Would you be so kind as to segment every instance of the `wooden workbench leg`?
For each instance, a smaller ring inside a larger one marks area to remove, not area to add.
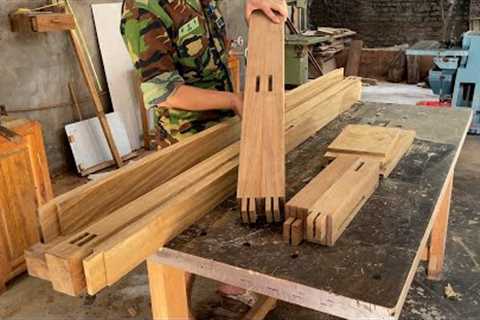
[[[180,320],[185,320],[190,319],[188,302],[187,283],[186,274],[184,271],[161,264],[150,258],[147,262],[148,273],[151,297],[152,311],[154,320],[167,320],[171,319]]]
[[[452,174],[447,182],[447,189],[442,199],[438,208],[439,211],[434,222],[430,238],[430,247],[428,251],[428,264],[427,277],[431,280],[439,280],[443,271],[443,267],[445,254],[445,248],[447,235],[449,215],[452,191],[453,187],[453,175]]]

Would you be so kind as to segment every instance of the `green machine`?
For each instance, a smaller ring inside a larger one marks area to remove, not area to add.
[[[330,38],[323,36],[311,36],[303,35],[302,32],[308,30],[308,9],[307,0],[288,0],[287,3],[291,8],[294,16],[295,24],[299,30],[299,34],[287,33],[286,32],[285,47],[285,82],[287,85],[298,86],[307,82],[309,78],[309,64],[308,51],[311,46],[327,41]]]

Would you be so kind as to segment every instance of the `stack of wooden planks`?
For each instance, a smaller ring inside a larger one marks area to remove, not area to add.
[[[240,161],[237,196],[241,205],[242,219],[243,223],[256,223],[258,214],[265,214],[267,222],[280,222],[282,208],[285,196],[285,135],[284,131],[285,119],[285,88],[284,25],[274,23],[262,12],[253,12],[250,22],[248,61],[245,84],[245,101],[243,115],[240,154]]]
[[[380,175],[388,176],[411,145],[415,136],[415,132],[396,128],[375,127],[366,125],[348,125],[328,148],[327,156],[335,160],[286,204],[286,220],[283,227],[284,239],[293,245],[298,245],[304,240],[332,247],[365,203],[377,188]]]
[[[27,252],[27,265],[31,275],[51,281],[55,290],[75,296],[87,291],[91,295],[115,283],[141,263],[149,256],[227,198],[235,194],[240,150],[240,124],[236,118],[211,128],[173,146],[153,154],[133,164],[120,169],[101,180],[88,184],[55,199],[40,209],[41,223],[45,243],[38,244]],[[361,81],[357,78],[344,78],[342,70],[337,70],[286,94],[285,135],[287,152],[292,150],[359,100],[361,93]],[[187,153],[192,156],[183,157]]]

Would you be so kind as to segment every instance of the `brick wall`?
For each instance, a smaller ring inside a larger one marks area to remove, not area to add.
[[[442,40],[442,26],[443,28],[440,0],[312,0],[310,10],[310,21],[313,26],[324,26],[345,27],[356,31],[369,47],[389,46],[405,43],[412,44],[419,40],[426,39]],[[470,12],[470,0],[456,0],[451,24],[447,34],[457,36],[468,29],[468,19]]]
[[[470,0],[470,16],[471,18],[475,18],[480,17],[480,0]]]

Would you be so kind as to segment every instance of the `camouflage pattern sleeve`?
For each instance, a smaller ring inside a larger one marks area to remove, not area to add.
[[[175,49],[168,32],[168,25],[165,25],[164,21],[168,21],[168,17],[161,7],[159,6],[158,1],[142,0],[126,0],[123,9],[121,25],[121,32],[126,45],[136,69],[142,80],[141,88],[143,93],[145,105],[148,108],[157,106],[166,100],[184,80],[177,70],[174,61]]]

